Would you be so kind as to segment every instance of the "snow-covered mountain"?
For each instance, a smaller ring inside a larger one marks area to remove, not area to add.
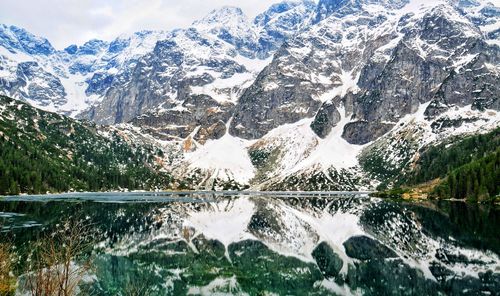
[[[483,132],[499,126],[500,66],[500,7],[487,0],[458,1],[454,0],[321,0],[317,1],[282,1],[251,20],[239,8],[225,7],[215,10],[188,28],[165,32],[146,31],[120,37],[111,42],[92,40],[80,46],[72,45],[62,51],[55,50],[48,41],[13,26],[0,26],[0,92],[27,101],[36,106],[104,124],[115,124],[131,133],[146,134],[170,149],[175,157],[166,168],[182,178],[187,178],[199,187],[211,188],[222,182],[249,185],[261,189],[355,189],[371,187],[359,165],[359,156],[383,150],[389,162],[404,153],[406,165],[418,154],[418,149],[442,141],[452,135]],[[403,138],[409,145],[394,145]]]
[[[35,36],[23,29],[13,26],[0,25],[0,82],[2,94],[11,96],[28,102],[37,107],[47,110],[75,116],[101,100],[117,73],[131,72],[139,58],[153,49],[157,41],[167,35],[163,32],[142,31],[128,36],[121,36],[110,42],[99,40],[91,40],[80,46],[72,45],[63,50],[56,50],[46,39]]]
[[[251,83],[253,79],[268,62],[270,57],[281,44],[297,30],[303,20],[314,7],[311,1],[288,1],[273,6],[254,20],[247,18],[239,8],[225,7],[213,11],[201,20],[195,21],[191,27],[168,32],[156,31],[143,31],[121,36],[110,42],[99,40],[91,40],[81,45],[71,45],[63,50],[55,50],[47,39],[34,35],[19,27],[0,25],[0,83],[3,94],[27,101],[38,107],[77,117],[89,118],[100,123],[111,123],[128,121],[152,108],[158,107],[168,99],[180,101],[177,97],[188,85],[194,87],[193,94],[204,93],[215,95],[217,100],[236,100],[242,84]],[[140,79],[151,79],[150,74],[164,78],[144,86],[147,90],[139,89],[136,100],[130,99],[134,96],[126,90],[121,91],[122,85],[138,83]],[[128,110],[117,111],[117,102],[134,105]],[[157,61],[161,64],[165,61],[163,66],[145,70]],[[173,75],[177,81],[182,75],[183,83],[173,83]],[[172,81],[171,87],[164,87],[164,81]],[[145,103],[141,97],[148,97]],[[115,109],[109,114],[109,108]]]

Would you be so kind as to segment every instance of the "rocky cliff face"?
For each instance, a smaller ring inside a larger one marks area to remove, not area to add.
[[[72,45],[63,50],[55,50],[46,39],[33,35],[18,27],[0,25],[0,77],[1,93],[26,101],[35,106],[51,111],[56,111],[73,117],[95,104],[101,101],[118,74],[121,73],[121,77],[128,77],[134,68],[139,58],[153,49],[157,41],[163,39],[166,33],[162,32],[143,31],[127,36],[121,36],[111,42],[107,42],[99,40],[91,40],[80,46]]]
[[[297,30],[301,22],[313,7],[312,2],[285,2],[270,9],[257,17],[253,22],[245,16],[239,8],[227,7],[213,11],[201,20],[194,22],[190,28],[171,32],[164,40],[157,43],[153,51],[142,58],[131,73],[127,73],[112,83],[102,102],[96,105],[82,116],[98,122],[108,124],[126,122],[139,115],[154,116],[158,119],[158,113],[165,114],[164,117],[175,116],[176,111],[191,95],[206,95],[222,104],[235,104],[245,88],[252,84],[258,74],[265,66],[276,49]]]
[[[374,3],[321,1],[314,18],[312,27],[284,45],[276,54],[272,63],[260,74],[259,79],[241,96],[231,131],[236,135],[248,138],[259,138],[272,129],[285,123],[292,123],[317,113],[315,128],[319,136],[323,136],[319,122],[327,126],[338,120],[335,116],[330,120],[325,117],[324,108],[317,112],[321,101],[331,101],[344,106],[347,116],[351,116],[351,122],[345,126],[343,136],[351,144],[365,144],[388,132],[404,115],[414,113],[421,104],[436,99],[427,112],[432,113],[433,106],[474,104],[481,108],[498,108],[498,90],[492,81],[498,79],[497,66],[498,47],[484,39],[484,32],[470,20],[460,7],[445,3],[430,7],[418,7],[413,11],[408,10],[406,3]],[[474,82],[478,76],[488,77]],[[281,109],[286,115],[280,116]]]
[[[386,160],[414,157],[419,147],[430,145],[451,135],[488,130],[498,125],[500,54],[499,29],[500,9],[487,1],[457,1],[445,0],[433,2],[414,0],[322,0],[317,3],[305,0],[277,3],[251,21],[240,9],[229,7],[215,10],[188,28],[167,32],[141,32],[109,42],[94,40],[80,46],[71,46],[62,51],[55,51],[47,41],[5,26],[1,35],[0,83],[3,92],[43,107],[105,124],[131,123],[121,127],[146,133],[172,148],[176,158],[168,168],[192,179],[198,186],[212,188],[222,180],[253,185],[261,189],[298,189],[353,189],[370,187],[358,165],[358,155],[367,150],[387,151]],[[392,141],[412,130],[419,135],[397,149],[388,149]],[[238,157],[224,158],[224,152]]]

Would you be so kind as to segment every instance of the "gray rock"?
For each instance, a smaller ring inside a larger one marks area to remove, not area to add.
[[[496,73],[487,67],[485,63],[498,63],[498,48],[493,49],[483,41],[478,29],[472,25],[455,19],[454,13],[459,14],[450,6],[438,6],[425,15],[415,26],[409,26],[404,16],[400,21],[400,31],[405,35],[392,52],[386,64],[374,61],[366,64],[362,70],[358,84],[363,90],[352,96],[354,123],[348,124],[344,131],[344,138],[352,143],[364,144],[382,135],[390,129],[390,122],[396,122],[406,114],[414,113],[419,105],[434,98],[425,114],[430,117],[448,109],[449,105],[461,105],[473,104],[479,108],[498,108],[498,85],[492,82],[499,79]],[[479,54],[470,64],[456,72],[457,62],[474,53]],[[474,77],[485,77],[478,80]]]
[[[202,144],[204,144],[208,139],[212,139],[213,140],[218,139],[225,135],[226,131],[226,124],[222,121],[220,120],[215,123],[207,127],[201,127],[194,137],[194,139]]]
[[[331,130],[341,119],[341,115],[333,103],[327,102],[321,106],[316,115],[313,122],[310,124],[311,128],[319,137],[324,138],[329,134]]]
[[[275,58],[272,63],[261,72],[255,82],[243,93],[236,106],[234,116],[230,128],[230,134],[246,139],[255,139],[260,138],[273,129],[283,124],[296,122],[307,117],[313,117],[318,109],[321,103],[311,97],[315,92],[323,88],[320,84],[312,84],[305,80],[295,76],[284,75],[281,68],[283,65]],[[276,80],[279,84],[273,85]]]
[[[472,104],[473,108],[481,110],[488,109],[500,110],[500,86],[498,82],[500,77],[497,73],[489,69],[487,65],[500,64],[500,52],[494,47],[489,46],[480,40],[468,52],[476,55],[471,61],[461,67],[460,69],[451,71],[439,88],[432,102],[427,109],[425,114],[432,117],[446,110],[451,106],[459,106],[461,107]]]
[[[349,257],[361,260],[379,259],[386,258],[398,258],[397,254],[393,251],[379,242],[368,237],[364,236],[353,236],[343,243],[346,253]]]
[[[67,102],[65,90],[59,78],[43,69],[37,62],[22,62],[17,65],[16,76],[16,80],[0,77],[0,93],[20,99],[29,102],[34,105],[41,107],[45,107],[52,106],[56,108],[63,105]],[[43,81],[43,85],[39,83]]]
[[[394,127],[394,124],[377,122],[375,121],[370,122],[368,121],[354,121],[356,122],[351,122],[345,125],[342,137],[352,144],[356,144],[361,145],[368,143],[374,140],[383,135],[389,131]]]
[[[136,118],[131,121],[134,125],[151,128],[164,137],[174,139],[183,139],[190,135],[199,126],[198,132],[194,135],[194,139],[198,140],[202,143],[209,139],[217,139],[223,136],[226,131],[225,123],[229,120],[233,106],[232,104],[220,104],[209,96],[203,95],[195,95],[187,98],[179,108],[174,108],[175,105],[164,104],[159,112],[149,112]]]

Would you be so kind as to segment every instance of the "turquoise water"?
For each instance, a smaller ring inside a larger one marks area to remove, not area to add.
[[[350,294],[381,295],[494,294],[500,291],[500,213],[499,208],[448,201],[411,203],[389,201],[373,198],[363,193],[287,193],[283,192],[265,193],[209,192],[137,193],[70,194],[51,196],[27,196],[6,198],[0,201],[0,216],[3,238],[13,242],[19,253],[26,254],[39,238],[57,229],[57,225],[69,218],[84,220],[92,230],[87,240],[92,242],[92,267],[80,290],[82,295],[130,295],[130,287],[138,287],[145,295],[345,295]],[[17,267],[24,265],[21,259]]]

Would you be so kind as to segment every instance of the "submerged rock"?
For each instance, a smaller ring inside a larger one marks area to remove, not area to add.
[[[398,256],[395,252],[390,249],[379,242],[368,237],[364,236],[354,236],[349,239],[343,243],[346,253],[349,257],[358,259],[363,260],[378,259],[383,258],[397,258]]]
[[[257,295],[269,293],[275,293],[279,295],[306,295],[313,291],[315,282],[322,280],[322,276],[320,272],[314,264],[304,262],[297,258],[293,257],[287,257],[276,253],[271,250],[261,241],[247,240],[235,243],[229,245],[228,250],[233,266],[237,271],[236,278],[243,289],[251,295]]]
[[[328,278],[334,277],[338,275],[343,265],[343,261],[332,249],[326,242],[322,242],[313,250],[312,255],[316,262],[323,275]]]
[[[355,267],[350,265],[346,281],[351,289],[361,290],[363,295],[447,295],[440,288],[439,284],[432,280],[425,277],[421,270],[414,269],[400,259],[391,260],[379,259],[374,259],[369,261],[364,261],[355,264]]]

